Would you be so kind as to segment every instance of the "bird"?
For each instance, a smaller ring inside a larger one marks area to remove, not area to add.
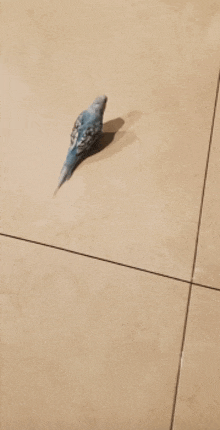
[[[107,95],[103,95],[96,98],[93,102],[87,109],[80,113],[75,122],[70,136],[70,144],[66,158],[62,168],[58,182],[58,185],[54,193],[54,197],[55,196],[60,187],[71,177],[73,172],[79,163],[81,161],[87,156],[89,152],[92,148],[97,142],[100,138],[102,134],[103,122],[103,117],[107,101]]]

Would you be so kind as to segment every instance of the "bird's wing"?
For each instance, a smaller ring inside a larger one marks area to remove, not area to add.
[[[100,137],[101,135],[102,125],[99,121],[97,124],[93,124],[87,127],[86,128],[78,142],[76,142],[77,147],[76,154],[78,155],[84,152],[87,152]]]
[[[84,110],[77,118],[75,122],[70,136],[71,136],[70,148],[73,149],[76,145],[79,132],[80,127],[83,125],[84,114]]]

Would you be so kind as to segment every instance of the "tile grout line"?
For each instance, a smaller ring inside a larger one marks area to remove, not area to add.
[[[101,257],[95,256],[66,248],[37,241],[30,239],[25,238],[0,232],[0,236],[25,242],[45,247],[70,253],[92,259],[127,268],[133,270],[139,271],[157,276],[162,277],[173,280],[183,283],[191,284],[199,287],[208,289],[218,291],[220,292],[220,289],[209,285],[192,282],[190,280],[179,278],[173,276],[158,272],[148,270],[140,267],[134,266],[129,265],[125,263],[121,263],[113,260],[109,260]]]
[[[198,249],[199,237],[202,218],[203,209],[206,185],[207,181],[209,162],[211,150],[214,127],[216,113],[218,100],[220,81],[220,73],[219,71],[217,82],[216,92],[213,113],[210,134],[208,150],[202,192],[199,215],[195,245],[194,255],[191,276],[191,280],[186,280],[179,278],[152,271],[121,263],[103,258],[94,256],[87,254],[67,249],[61,247],[40,242],[15,236],[7,234],[1,233],[0,232],[0,236],[7,237],[13,239],[19,240],[38,245],[71,253],[100,261],[106,262],[112,264],[155,275],[179,281],[185,283],[190,283],[189,288],[186,309],[182,338],[180,355],[175,387],[173,404],[171,418],[170,430],[173,430],[177,400],[178,393],[180,381],[181,367],[186,336],[186,332],[193,286],[197,286],[201,287],[215,290],[220,291],[219,289],[209,286],[196,283],[193,282]]]
[[[208,289],[210,290],[219,291],[220,293],[220,288],[210,286],[197,283],[193,282],[191,282],[189,283],[193,286],[196,286],[202,288]]]
[[[209,164],[212,142],[216,113],[218,101],[220,82],[220,72],[219,70],[217,81],[216,89],[214,106],[212,118],[207,156],[203,184],[199,214],[194,254],[193,262],[192,266],[191,279],[189,287],[186,309],[181,346],[180,355],[175,387],[173,404],[171,418],[170,430],[174,430],[175,413],[176,409],[177,399],[180,381],[181,368],[182,364],[184,345],[185,347],[186,333],[188,320],[191,300],[193,286],[198,284],[193,283],[193,281],[195,270],[198,248],[200,230],[201,226],[203,209],[205,193],[206,186],[208,173]]]
[[[135,270],[144,272],[158,276],[163,277],[170,279],[179,281],[180,282],[189,284],[191,282],[188,280],[184,279],[165,274],[158,272],[148,270],[140,267],[134,266],[124,263],[119,262],[96,256],[73,250],[55,245],[45,243],[34,240],[21,237],[0,232],[0,236],[25,242],[38,245],[41,246],[70,253],[92,259],[123,267]],[[205,286],[205,287],[210,288],[209,286]]]

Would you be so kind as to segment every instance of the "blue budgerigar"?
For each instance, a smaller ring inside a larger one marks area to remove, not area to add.
[[[79,163],[87,154],[97,142],[101,136],[102,132],[103,124],[103,117],[105,108],[107,101],[107,97],[104,95],[96,98],[87,110],[83,111],[78,117],[75,122],[71,135],[71,140],[66,159],[62,169],[55,194],[65,181],[70,178],[75,168]]]

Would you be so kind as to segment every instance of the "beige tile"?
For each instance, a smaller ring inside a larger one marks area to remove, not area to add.
[[[17,8],[8,0],[2,3],[3,23],[2,77],[3,87],[3,138],[1,199],[4,203],[2,226],[4,232],[37,240],[180,277],[190,278],[205,165],[218,72],[220,39],[220,8],[206,2],[165,1],[148,0],[144,2],[118,1],[82,1],[77,6],[72,2],[20,0]],[[118,130],[112,143],[102,151],[86,160],[80,165],[69,182],[62,187],[55,200],[52,197],[69,144],[69,137],[75,117],[100,93],[106,93],[109,98],[105,119],[107,131],[113,133]]]
[[[156,276],[79,256],[20,241],[2,238],[1,291],[1,355],[2,423],[4,430],[68,430],[87,429],[124,430],[169,429],[172,406],[187,299],[188,285]]]
[[[219,326],[220,312],[220,296],[219,292],[194,287],[191,300],[190,311],[187,329],[179,390],[178,394],[176,412],[173,430],[219,430],[220,426],[220,330]]]
[[[212,143],[208,171],[205,193],[201,227],[200,231],[198,251],[195,274],[194,278],[196,282],[210,285],[217,288],[220,288],[220,220],[219,216],[220,202],[220,168],[219,170],[220,162],[220,100],[218,100]]]

